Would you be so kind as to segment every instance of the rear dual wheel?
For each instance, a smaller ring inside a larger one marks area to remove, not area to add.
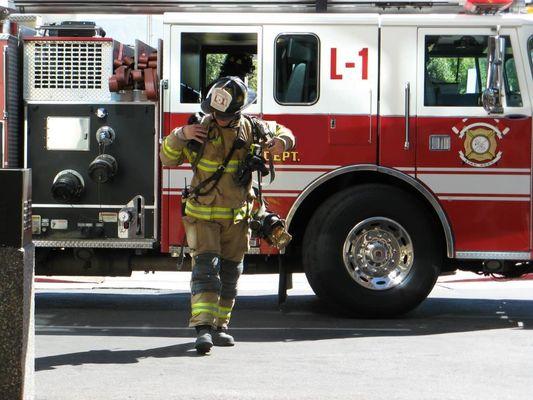
[[[303,256],[304,267],[309,283],[318,296],[337,307],[362,316],[392,316],[404,313],[414,308],[427,297],[434,285],[439,274],[443,256],[436,227],[424,203],[413,195],[401,189],[381,184],[366,184],[346,189],[334,195],[321,205],[310,220],[304,237]]]

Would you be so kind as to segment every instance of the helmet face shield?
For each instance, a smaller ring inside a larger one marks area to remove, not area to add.
[[[201,104],[202,111],[208,114],[216,112],[221,118],[229,118],[238,114],[256,100],[256,93],[249,89],[239,77],[224,77],[215,82],[205,98]]]

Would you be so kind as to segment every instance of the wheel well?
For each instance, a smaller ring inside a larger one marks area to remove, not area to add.
[[[303,237],[308,224],[314,212],[322,204],[332,195],[351,186],[372,183],[380,183],[401,188],[419,198],[425,205],[428,212],[431,216],[442,247],[443,257],[446,258],[446,237],[443,226],[435,209],[430,203],[426,197],[407,182],[392,175],[382,173],[368,170],[369,171],[360,171],[348,172],[334,177],[326,181],[312,191],[303,201],[299,206],[290,222],[289,231],[293,236],[293,239],[287,253],[291,258],[300,259],[302,246]]]

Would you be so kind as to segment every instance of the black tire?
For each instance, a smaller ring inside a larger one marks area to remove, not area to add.
[[[318,296],[338,309],[362,316],[381,317],[400,315],[413,309],[428,296],[438,277],[443,259],[443,253],[437,229],[424,203],[413,195],[399,188],[380,184],[366,184],[348,188],[332,196],[320,206],[311,219],[304,235],[303,256],[304,267],[309,283]],[[375,217],[382,217],[395,221],[407,232],[412,242],[412,265],[404,279],[398,285],[382,290],[376,290],[365,287],[356,281],[349,273],[343,258],[343,245],[350,231],[360,222]]]

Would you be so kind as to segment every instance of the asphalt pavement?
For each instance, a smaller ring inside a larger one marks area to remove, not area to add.
[[[242,276],[240,293],[232,322],[232,331],[238,344],[232,348],[215,348],[209,356],[198,356],[193,347],[193,330],[186,327],[189,310],[188,273],[161,273],[151,274],[136,273],[130,278],[60,278],[38,277],[36,285],[36,400],[187,399],[405,399],[532,400],[533,393],[533,278],[500,282],[466,273],[441,278],[429,298],[411,313],[396,319],[356,319],[334,314],[315,297],[302,274],[294,275],[294,286],[284,307],[280,309],[277,302],[277,275]]]

